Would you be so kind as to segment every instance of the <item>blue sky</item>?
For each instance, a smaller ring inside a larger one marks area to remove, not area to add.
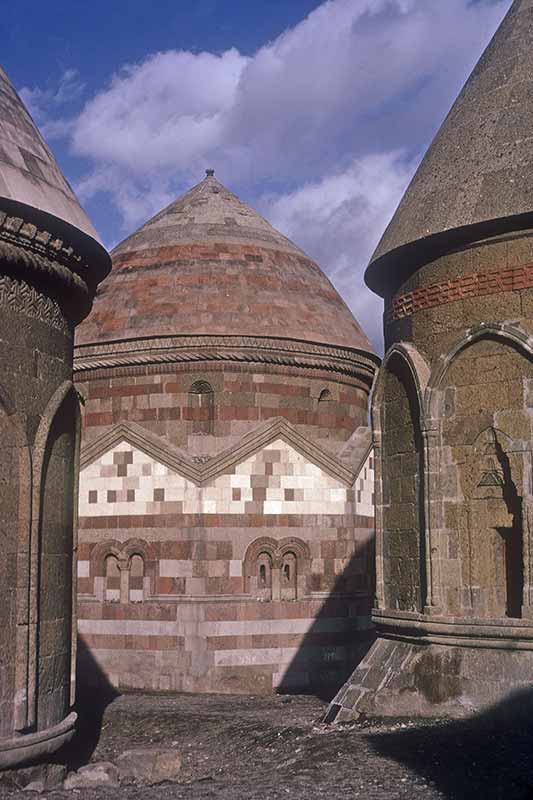
[[[118,0],[48,0],[19,0],[3,10],[0,26],[3,63],[108,247],[113,246],[158,210],[203,177],[205,167],[213,165],[219,178],[316,259],[337,286],[377,347],[381,347],[381,303],[363,286],[363,269],[427,145],[510,4],[510,0],[331,0],[322,3],[305,0]]]

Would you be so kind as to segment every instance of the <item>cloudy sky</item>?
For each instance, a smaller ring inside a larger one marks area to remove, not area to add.
[[[109,248],[113,246],[158,210],[203,177],[205,167],[215,167],[217,177],[298,244],[322,266],[351,307],[377,348],[381,349],[381,302],[364,287],[363,271],[416,166],[461,87],[508,8],[512,0],[172,0],[48,0],[19,0],[3,11],[0,30],[3,63]]]

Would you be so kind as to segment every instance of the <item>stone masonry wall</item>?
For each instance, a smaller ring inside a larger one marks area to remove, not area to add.
[[[207,484],[199,487],[124,441],[83,469],[80,482],[80,538],[78,567],[79,631],[84,643],[110,681],[120,686],[195,691],[271,691],[278,686],[306,688],[314,684],[339,683],[362,651],[369,636],[369,614],[372,592],[373,526],[373,460],[369,456],[353,488],[326,473],[282,440],[276,440]],[[133,558],[137,554],[143,558],[142,576],[134,575]],[[116,559],[119,569],[109,569],[109,558]]]
[[[214,365],[200,371],[193,371],[188,364],[181,370],[174,364],[165,371],[161,366],[100,371],[85,381],[78,379],[77,386],[85,401],[83,420],[85,442],[91,442],[116,422],[135,421],[178,446],[194,452],[208,452],[233,444],[247,431],[262,421],[274,417],[283,417],[296,426],[306,435],[334,448],[347,439],[358,426],[367,424],[367,391],[348,379],[343,383],[327,374],[312,377],[281,367],[275,370],[263,367],[258,371],[237,367],[219,369]],[[190,390],[198,381],[207,382],[213,390],[214,417],[211,435],[198,436],[194,432],[194,422],[205,417],[205,412],[192,406]]]
[[[383,419],[387,435],[384,441],[382,459],[383,481],[383,535],[384,581],[387,607],[408,611],[421,611],[425,600],[421,538],[425,534],[421,528],[420,461],[420,432],[416,397],[408,375],[400,362],[393,359],[387,369],[382,404]]]

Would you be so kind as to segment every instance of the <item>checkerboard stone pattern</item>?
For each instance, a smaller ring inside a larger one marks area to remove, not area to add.
[[[373,470],[370,466],[371,456],[366,462],[356,483],[355,492],[306,459],[292,447],[281,440],[277,440],[236,466],[233,474],[224,474],[214,480],[210,485],[199,487],[131,445],[124,441],[83,470],[81,475],[79,512],[82,517],[98,517],[103,515],[192,514],[313,514],[342,515],[348,513],[358,513],[368,517],[373,517]]]
[[[373,460],[368,456],[352,488],[329,474],[282,439],[277,439],[200,487],[125,440],[81,470],[79,509],[80,525],[78,573],[79,633],[106,678],[119,687],[195,691],[270,692],[277,688],[308,688],[318,682],[334,683],[363,648],[368,637],[373,549]],[[309,556],[298,564],[298,588],[293,599],[265,600],[248,577],[250,552],[260,551],[263,540],[272,553],[289,541]],[[128,558],[136,550],[144,559],[144,573],[132,589]],[[121,570],[113,562],[106,577],[106,557],[116,558]]]

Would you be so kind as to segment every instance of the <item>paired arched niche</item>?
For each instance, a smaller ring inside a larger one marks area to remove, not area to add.
[[[279,541],[269,537],[261,537],[250,544],[247,550],[244,561],[245,591],[262,600],[295,600],[304,596],[307,592],[307,578],[309,574],[310,558],[310,552],[306,542],[296,538],[286,538]]]
[[[134,538],[123,543],[116,540],[110,540],[97,544],[91,552],[90,565],[90,576],[93,581],[94,593],[100,601],[122,603],[141,602],[150,596],[153,592],[157,562],[149,544],[143,540]]]
[[[386,354],[375,388],[372,407],[376,453],[377,601],[378,608],[487,618],[520,617],[531,603],[529,551],[531,480],[531,425],[529,409],[533,372],[531,342],[523,332],[511,326],[485,325],[472,329],[435,363],[433,370],[412,344],[399,343]]]

